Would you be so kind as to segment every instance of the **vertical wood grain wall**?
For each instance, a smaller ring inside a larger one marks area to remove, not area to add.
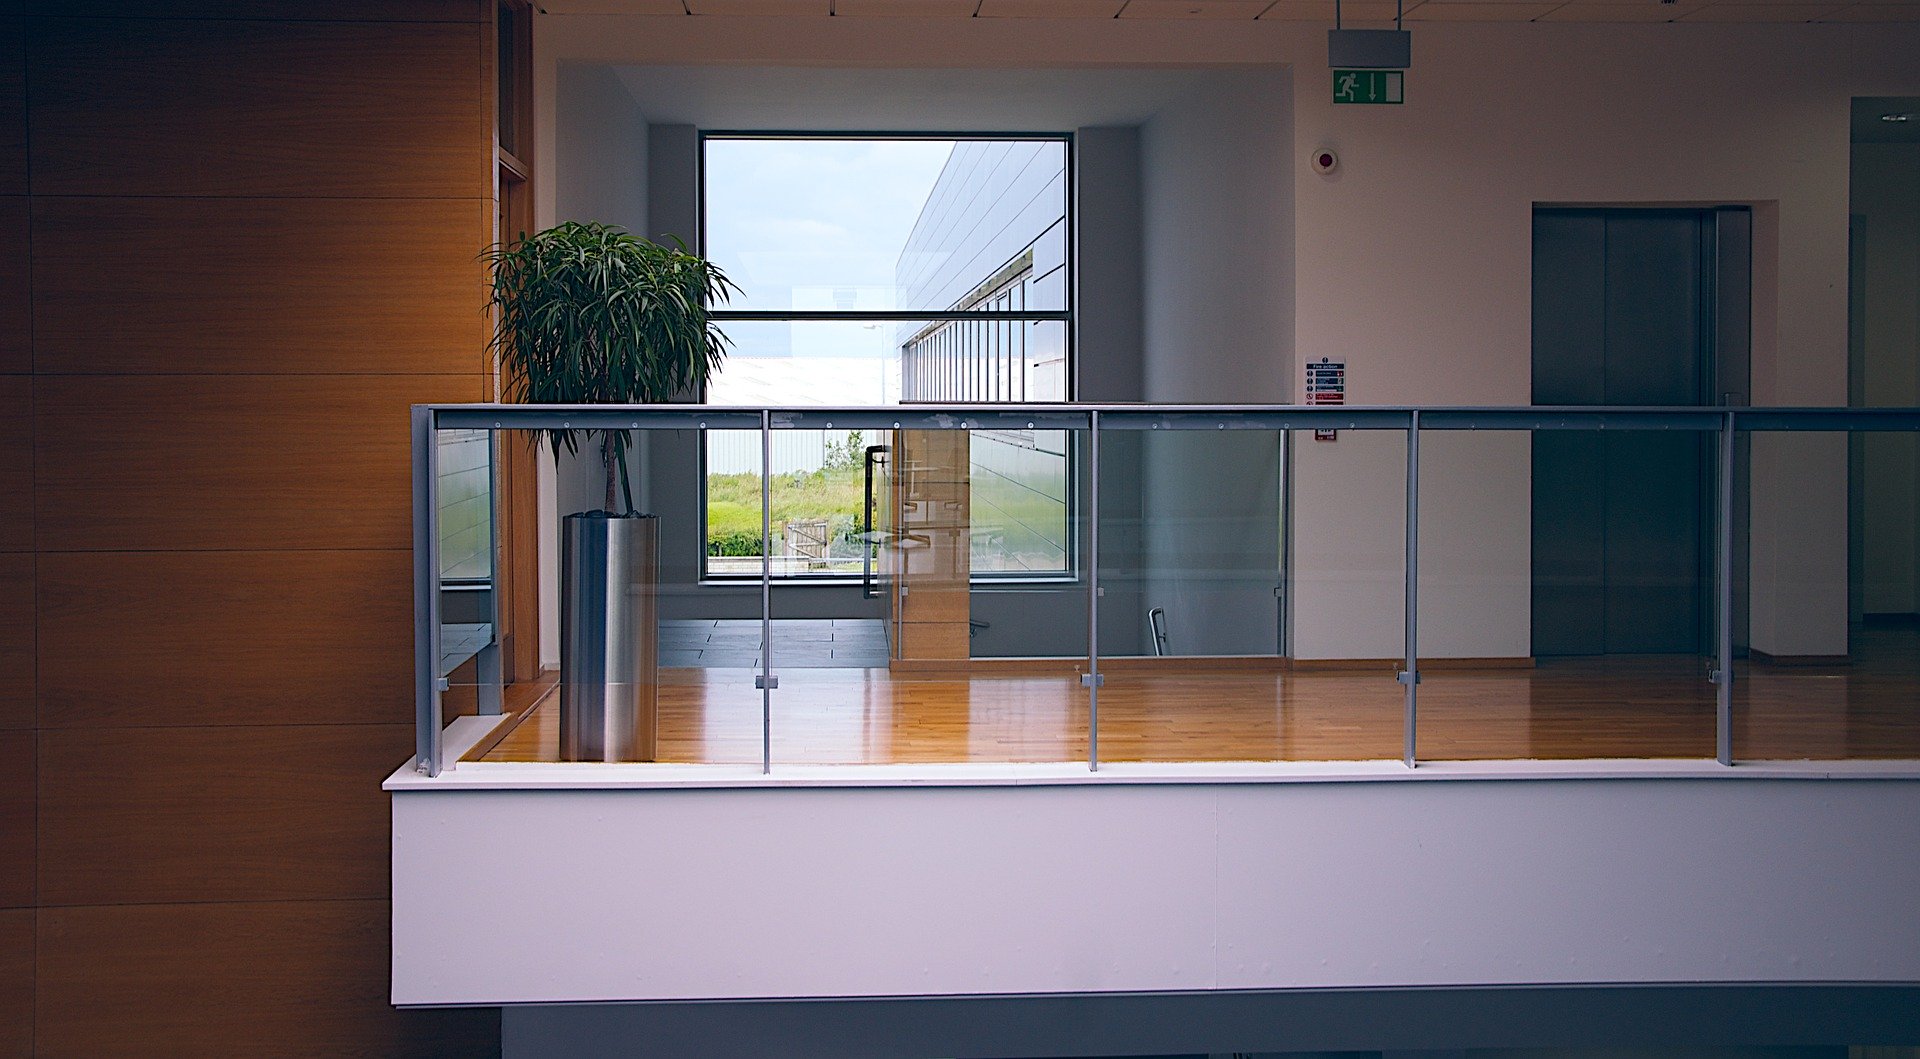
[[[408,404],[488,397],[478,252],[492,239],[492,5],[484,0],[30,0],[0,6],[0,1054],[485,1054],[499,1049],[496,1012],[396,1012],[388,1006],[388,808],[379,781],[411,753]]]

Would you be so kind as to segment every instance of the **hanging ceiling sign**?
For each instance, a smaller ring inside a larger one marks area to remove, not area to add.
[[[1404,103],[1404,71],[1372,69],[1333,69],[1333,104],[1395,105]]]

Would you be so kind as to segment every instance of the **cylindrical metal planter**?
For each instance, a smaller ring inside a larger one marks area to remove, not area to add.
[[[562,529],[561,648],[559,747],[562,761],[648,761],[654,758],[658,684],[656,568],[658,548],[658,519],[650,515],[617,516],[601,510],[565,516]]]

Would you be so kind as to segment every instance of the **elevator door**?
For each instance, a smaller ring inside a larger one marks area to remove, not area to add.
[[[1613,431],[1538,431],[1533,444],[1533,651],[1540,656],[1702,652],[1710,637],[1712,436],[1693,432]],[[1725,286],[1745,283],[1747,260],[1728,261],[1727,212],[1745,232],[1746,211],[1687,210],[1539,209],[1534,216],[1533,323],[1533,400],[1538,405],[1710,405],[1720,403],[1718,314],[1729,304],[1745,305],[1744,286],[1730,302]],[[1738,373],[1744,379],[1744,325],[1742,320]]]

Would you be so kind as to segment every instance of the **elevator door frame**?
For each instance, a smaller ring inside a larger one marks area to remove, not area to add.
[[[1692,217],[1699,225],[1697,317],[1699,375],[1694,386],[1702,404],[1742,408],[1750,403],[1753,210],[1741,204],[1679,207],[1610,205],[1536,204],[1532,216],[1550,215],[1598,217],[1663,215]],[[1696,581],[1699,586],[1698,625],[1694,640],[1698,652],[1707,654],[1716,637],[1714,541],[1719,527],[1714,478],[1718,461],[1713,458],[1715,438],[1701,435],[1703,473],[1698,494]],[[1749,443],[1744,435],[1736,439],[1734,487],[1733,638],[1737,653],[1745,654],[1748,638],[1747,572],[1749,567],[1748,536]],[[1534,403],[1538,404],[1538,350],[1530,345],[1530,363],[1534,380]],[[1530,286],[1537,281],[1538,244],[1533,245]],[[1538,552],[1530,563],[1530,578],[1538,585]],[[1539,615],[1535,614],[1530,635],[1537,638]],[[1534,483],[1533,509],[1538,511],[1538,483]],[[1603,243],[1601,270],[1606,268]]]

